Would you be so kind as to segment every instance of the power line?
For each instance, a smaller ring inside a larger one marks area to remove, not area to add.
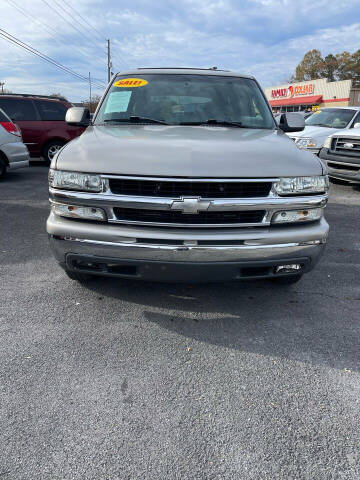
[[[98,34],[98,35],[102,42],[104,40],[103,35],[91,24],[73,7],[70,3],[65,0],[63,0],[63,4],[64,2],[78,17],[82,19],[84,23],[92,29],[92,31],[93,31]]]
[[[56,40],[56,38],[53,34],[49,26],[45,23],[44,23],[39,19],[35,18],[30,14],[20,7],[13,1],[15,0],[6,0],[6,1],[8,4],[16,9],[25,16],[31,20],[35,20],[39,24],[43,25],[47,31],[51,36],[53,38]]]
[[[87,78],[73,71],[61,64],[43,54],[37,50],[33,49],[29,44],[29,46],[20,40],[18,42],[15,37],[11,39],[11,36],[7,36],[7,32],[1,33],[5,31],[0,28],[0,36],[9,42],[15,44],[15,45],[24,49],[50,63],[59,68],[81,80],[85,80],[88,81]],[[96,84],[100,88],[104,88],[104,85]]]
[[[86,35],[76,26],[67,19],[59,10],[55,8],[54,4],[50,5],[48,1],[46,0],[42,0],[48,7],[51,11],[55,11],[65,23],[75,30],[82,37],[84,37],[93,44],[97,48],[106,54],[106,51],[104,50],[97,44],[93,41],[92,37]],[[52,1],[57,4],[65,13],[67,13],[63,8],[62,6],[58,4],[56,0]]]
[[[94,42],[93,37],[88,35],[88,28],[85,26],[80,22],[78,22],[78,27],[80,28],[75,27],[78,32],[81,27],[85,33],[83,33],[83,36],[90,39],[91,42],[99,48],[101,48],[96,44]],[[73,20],[73,16],[71,12],[70,10],[70,12],[64,7],[65,6],[60,4],[58,0],[53,0],[54,3],[67,15]],[[68,7],[69,8],[75,13],[92,29],[94,28],[93,26],[88,23],[86,19],[79,14],[76,9],[67,3],[69,2],[64,2]],[[98,31],[98,35],[101,41],[103,42],[104,40],[101,34]],[[126,65],[125,61],[121,59],[121,64],[122,62],[125,66]],[[48,3],[47,0],[42,0],[46,3]],[[71,23],[69,23],[71,26],[75,28]],[[62,18],[64,18],[63,15]]]
[[[88,36],[88,30],[87,26],[94,30],[100,40],[104,41],[102,34],[92,25],[68,2],[64,0],[63,1],[67,6],[67,10],[62,3],[61,6],[58,0],[53,0],[54,3],[66,14],[72,19],[73,19],[72,11],[81,19],[83,23],[78,22],[78,29],[76,26],[76,30],[79,31],[79,27],[83,29],[85,33],[83,35],[90,39],[91,42],[95,45],[93,38]],[[116,54],[112,56],[116,59],[118,63],[123,64],[126,68],[127,64],[120,56]],[[48,3],[47,0],[42,0],[43,2]],[[69,24],[75,28],[71,23]],[[87,25],[82,24],[84,23]],[[70,13],[69,11],[70,8]]]
[[[16,9],[26,17],[33,21],[34,21],[43,26],[46,30],[50,36],[52,38],[61,46],[67,45],[64,41],[60,41],[58,38],[53,35],[53,30],[48,24],[41,20],[28,13],[28,12],[16,4],[14,0],[6,0],[8,4]],[[89,56],[89,53],[84,50],[78,48],[76,49],[75,50],[73,46],[72,49],[78,52],[82,55],[85,56]]]
[[[26,17],[33,21],[37,22],[38,24],[43,26],[50,36],[51,38],[55,40],[58,45],[62,46],[67,45],[64,41],[59,40],[53,33],[53,29],[46,23],[37,18],[36,18],[18,5],[16,4],[14,0],[6,0],[7,3],[14,8],[24,15]],[[80,55],[85,56],[89,56],[89,52],[87,52],[84,50],[80,48],[76,48],[76,50],[73,46],[72,50],[73,52],[73,50],[79,53]]]
[[[37,50],[24,42],[18,39],[14,36],[2,29],[0,29],[0,35],[6,40],[24,49],[50,63],[60,69],[76,77],[81,80],[88,82],[88,78],[76,72],[65,66],[60,63]],[[96,81],[97,88],[104,88],[105,84],[101,85]]]
[[[101,34],[99,30],[95,27],[74,8],[67,0],[62,0],[67,6],[70,10],[74,12],[82,21],[96,33],[99,39],[99,40],[104,41],[103,35]],[[124,61],[120,55],[116,54],[115,53],[114,58],[117,58],[117,62],[120,63],[125,64],[123,65],[127,66],[127,62]],[[57,4],[59,3],[55,0]]]

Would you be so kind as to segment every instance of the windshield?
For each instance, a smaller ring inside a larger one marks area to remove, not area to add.
[[[333,109],[329,109],[319,110],[315,112],[309,117],[305,121],[306,125],[318,126],[322,126],[332,128],[336,128],[341,129],[346,127],[349,123],[354,115],[354,111],[350,109],[339,109],[335,108]]]
[[[129,122],[134,120],[143,123],[164,123],[169,125],[194,124],[200,124],[208,122],[214,124],[221,122],[233,122],[237,127],[250,128],[271,129],[275,127],[273,118],[268,105],[255,81],[250,79],[230,76],[219,76],[183,74],[143,74],[139,72],[138,76],[118,76],[109,90],[101,106],[94,123],[99,124],[107,123],[112,124]]]

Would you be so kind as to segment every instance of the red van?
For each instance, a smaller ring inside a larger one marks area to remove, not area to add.
[[[84,127],[69,126],[65,121],[66,110],[72,106],[65,98],[48,96],[23,94],[0,94],[0,108],[4,110],[11,119],[15,123],[20,127],[23,139],[23,141],[27,146],[31,157],[38,157],[42,156],[47,164],[50,165],[51,160],[57,152],[65,143],[78,136],[84,131]]]

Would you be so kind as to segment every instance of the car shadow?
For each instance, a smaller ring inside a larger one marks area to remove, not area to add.
[[[312,273],[305,277],[296,285],[284,288],[267,281],[261,281],[230,283],[185,285],[149,283],[108,279],[96,280],[87,284],[91,291],[102,297],[110,297],[143,307],[143,318],[172,334],[183,337],[185,344],[196,349],[197,342],[220,346],[228,349],[249,352],[274,358],[284,358],[334,368],[355,370],[359,368],[357,339],[351,321],[357,321],[359,301],[356,306],[330,293],[319,269],[316,274]],[[344,323],[339,316],[339,302],[347,319]]]
[[[331,227],[329,239],[324,255],[314,270],[304,276],[300,282],[291,286],[280,286],[268,281],[197,284],[168,284],[139,282],[127,280],[103,278],[90,281],[86,287],[99,297],[108,297],[119,301],[118,305],[134,304],[144,312],[141,317],[164,330],[183,337],[185,343],[200,342],[272,357],[285,358],[338,369],[359,370],[359,350],[358,346],[359,328],[360,290],[359,274],[360,270],[359,245],[357,230],[349,223],[349,218],[354,218],[358,213],[358,205],[334,204],[328,206],[326,216]]]

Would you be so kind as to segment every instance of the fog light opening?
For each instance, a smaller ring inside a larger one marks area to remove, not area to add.
[[[283,265],[279,265],[276,267],[275,268],[275,273],[278,274],[282,274],[297,273],[302,269],[302,265],[300,264],[285,264]]]
[[[72,205],[57,203],[53,202],[51,207],[53,212],[57,215],[63,217],[79,219],[93,220],[98,221],[106,221],[107,219],[105,211],[101,208],[91,207],[88,206]]]

